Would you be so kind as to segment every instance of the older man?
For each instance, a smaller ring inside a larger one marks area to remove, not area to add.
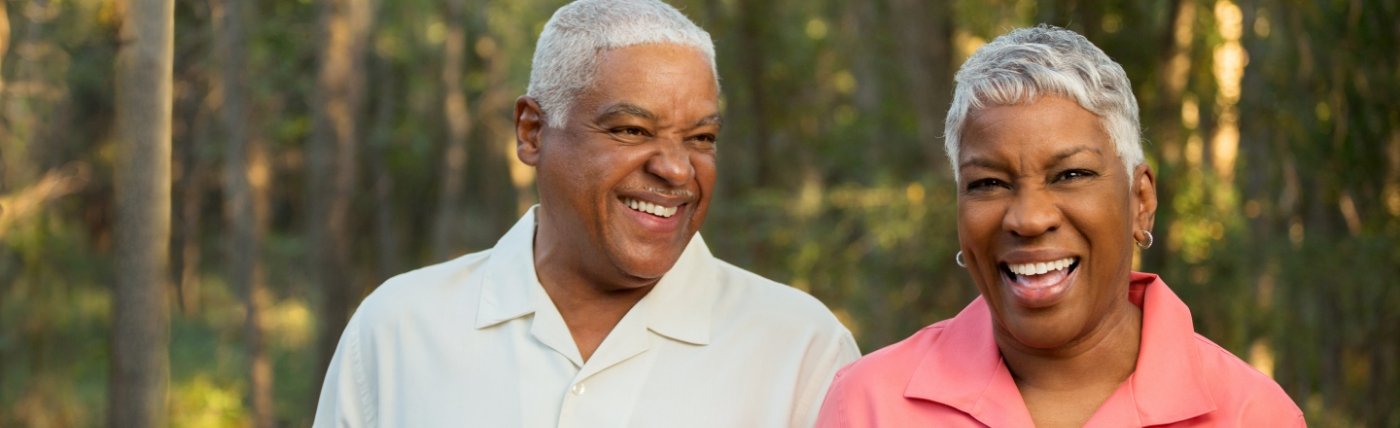
[[[713,258],[698,234],[715,187],[717,139],[721,124],[713,48],[709,35],[672,7],[653,0],[582,0],[560,8],[543,29],[534,57],[528,92],[516,104],[517,154],[522,161],[537,168],[540,202],[491,249],[394,277],[365,300],[345,330],[321,393],[316,426],[649,427],[770,427],[811,425],[834,371],[859,356],[849,332],[816,299]]]

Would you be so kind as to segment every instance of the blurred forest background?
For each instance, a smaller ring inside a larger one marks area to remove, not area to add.
[[[1161,188],[1155,247],[1142,253],[1141,270],[1160,273],[1192,308],[1198,330],[1279,381],[1316,426],[1400,426],[1400,118],[1400,0],[869,0],[674,0],[716,38],[727,118],[720,144],[720,188],[704,233],[718,256],[816,295],[834,309],[869,352],[955,313],[977,293],[955,263],[954,188],[940,147],[955,68],[979,45],[1013,28],[1048,22],[1080,31],[1126,67],[1141,105],[1147,152]],[[125,12],[115,0],[0,0],[0,426],[98,426],[108,419],[112,353],[145,350],[168,356],[168,423],[175,426],[309,426],[321,375],[344,323],[360,298],[393,274],[489,247],[534,200],[532,171],[513,158],[512,102],[524,91],[534,40],[559,0],[174,0],[169,236],[165,305],[139,311],[168,311],[168,337],[148,349],[114,348],[124,333],[114,332],[116,259],[123,255],[114,189],[122,152],[115,74]],[[138,158],[132,170],[161,169]]]

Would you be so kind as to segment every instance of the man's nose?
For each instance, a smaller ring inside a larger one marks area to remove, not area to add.
[[[646,171],[662,180],[667,184],[673,186],[682,186],[691,181],[696,173],[690,159],[691,153],[678,138],[668,138],[667,141],[661,143],[646,163]]]

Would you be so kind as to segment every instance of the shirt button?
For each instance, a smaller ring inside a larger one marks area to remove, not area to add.
[[[572,386],[571,391],[576,395],[583,395],[586,391],[585,385],[581,383],[577,383]]]

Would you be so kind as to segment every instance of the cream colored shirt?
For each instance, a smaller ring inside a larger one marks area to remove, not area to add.
[[[860,356],[851,335],[821,302],[802,292],[765,279],[714,258],[697,233],[672,269],[616,326],[585,363],[561,317],[536,277],[532,252],[535,219],[533,208],[492,249],[396,276],[365,299],[345,329],[323,385],[314,426],[329,427],[810,427],[836,370]]]

